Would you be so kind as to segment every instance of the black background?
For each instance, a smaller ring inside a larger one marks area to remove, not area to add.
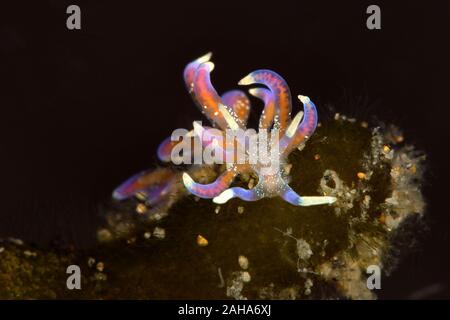
[[[427,220],[430,230],[419,251],[407,257],[393,276],[383,281],[380,298],[406,298],[419,289],[436,284],[443,288],[430,298],[450,298],[450,280],[448,189],[444,183],[449,180],[446,153],[449,136],[448,72],[449,3],[400,1],[388,3],[357,1],[230,2],[226,1],[165,1],[161,3],[126,1],[45,1],[2,3],[0,10],[0,165],[1,188],[0,237],[14,236],[43,245],[54,239],[84,247],[91,245],[99,222],[99,204],[106,202],[115,186],[130,175],[156,164],[155,151],[158,143],[176,128],[190,128],[192,121],[202,119],[185,90],[181,75],[186,63],[209,51],[214,53],[215,70],[212,79],[219,92],[237,87],[237,81],[249,72],[259,68],[274,69],[286,79],[294,94],[305,94],[313,98],[323,118],[335,111],[367,119],[374,117],[403,127],[406,138],[428,154],[427,174],[424,189],[428,204]],[[71,4],[80,5],[82,13],[82,31],[69,31],[66,27],[66,7]],[[370,3],[381,6],[382,29],[371,31],[366,28],[366,8]],[[259,110],[255,110],[251,116],[256,119]]]

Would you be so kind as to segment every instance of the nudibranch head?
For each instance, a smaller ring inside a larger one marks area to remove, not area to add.
[[[192,129],[179,139],[168,138],[162,142],[158,149],[157,155],[160,160],[166,162],[173,160],[176,149],[187,140],[188,148],[183,148],[183,159],[191,160],[195,155],[191,148],[191,142],[197,143],[212,155],[213,159],[221,159],[226,164],[226,168],[213,183],[205,184],[197,183],[185,172],[182,176],[184,186],[190,193],[202,198],[212,199],[216,203],[224,203],[233,198],[239,198],[246,201],[254,201],[267,197],[281,196],[285,201],[297,206],[306,206],[332,203],[337,199],[327,196],[301,197],[289,186],[283,168],[287,162],[288,155],[309,139],[316,129],[318,117],[316,106],[307,96],[299,95],[298,99],[303,105],[303,111],[299,111],[291,120],[292,99],[290,90],[285,80],[274,71],[262,69],[252,72],[238,82],[239,86],[260,85],[265,87],[255,87],[248,89],[251,95],[263,101],[264,107],[260,118],[258,134],[246,128],[250,109],[250,100],[242,90],[228,91],[220,96],[212,85],[210,75],[214,68],[210,52],[188,64],[183,72],[185,84],[196,105],[210,122],[213,127],[205,127],[195,121]],[[130,196],[136,190],[153,188],[154,194],[162,196],[160,190],[166,190],[168,186],[160,185],[155,187],[152,183],[143,185],[140,176],[136,175],[128,180],[114,192],[115,199],[123,199]],[[236,187],[230,187],[237,175],[250,173],[259,177],[256,186],[251,189]]]

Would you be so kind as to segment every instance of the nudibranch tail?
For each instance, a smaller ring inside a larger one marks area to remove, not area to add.
[[[282,138],[280,142],[280,151],[287,155],[298,146],[310,137],[314,132],[317,126],[318,117],[316,108],[314,104],[308,97],[299,95],[298,97],[303,104],[304,108],[303,118],[300,124],[298,124],[299,120],[296,116],[291,123],[294,128],[297,123],[297,128],[293,134],[293,129],[290,125],[289,131]]]
[[[292,107],[292,100],[290,90],[286,82],[280,75],[273,71],[269,70],[262,69],[253,72],[248,75],[239,81],[238,85],[242,85],[261,84],[267,86],[274,96],[274,101],[277,114],[279,119],[279,123],[280,133],[283,134],[287,127],[290,120],[291,111]]]
[[[213,183],[207,184],[200,184],[195,182],[187,173],[183,173],[183,182],[187,190],[191,193],[201,198],[205,198],[209,199],[217,196],[223,192],[233,181],[237,174],[234,170],[227,170],[218,177]]]

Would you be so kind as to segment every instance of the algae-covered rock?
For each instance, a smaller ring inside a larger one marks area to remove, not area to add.
[[[113,202],[104,210],[105,224],[98,229],[99,245],[88,252],[32,248],[7,241],[0,243],[0,298],[11,299],[58,298],[114,299],[119,298],[160,299],[225,299],[375,299],[377,294],[366,286],[367,268],[372,265],[378,266],[385,276],[394,268],[402,249],[398,247],[402,236],[410,236],[413,228],[419,226],[425,207],[420,188],[423,171],[423,156],[405,143],[397,128],[383,126],[370,129],[367,124],[337,115],[334,119],[322,123],[303,149],[292,153],[284,170],[288,173],[290,185],[298,194],[335,196],[338,200],[330,205],[296,207],[278,198],[266,198],[252,203],[234,199],[220,205],[186,194],[181,181],[181,172],[188,169],[171,166],[154,170],[173,170],[178,185],[164,203],[154,207],[139,196],[124,202]],[[189,169],[193,177],[199,181],[212,181],[224,169],[219,166],[197,166]],[[82,277],[80,290],[67,290],[67,267],[72,264],[80,266]],[[240,177],[234,184],[252,188],[257,177],[250,175]]]

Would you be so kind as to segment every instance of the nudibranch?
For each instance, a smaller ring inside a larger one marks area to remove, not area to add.
[[[226,168],[213,183],[204,184],[196,183],[186,171],[182,176],[183,184],[190,193],[201,198],[212,199],[214,203],[222,204],[233,198],[239,198],[246,201],[254,201],[267,197],[279,196],[289,203],[298,206],[307,206],[334,203],[336,198],[329,196],[299,196],[288,184],[285,169],[288,156],[291,152],[304,144],[316,129],[318,118],[316,107],[312,101],[306,96],[299,95],[298,98],[303,105],[304,110],[299,112],[291,120],[292,100],[290,90],[285,80],[274,71],[262,69],[252,72],[237,83],[242,86],[259,85],[249,89],[249,94],[263,101],[264,106],[259,123],[259,131],[268,130],[272,132],[277,131],[276,140],[270,144],[277,147],[267,153],[276,154],[275,170],[265,162],[257,161],[253,163],[240,162],[232,156],[236,147],[243,149],[245,153],[249,153],[246,142],[236,140],[224,142],[224,139],[211,139],[214,130],[222,132],[221,138],[225,137],[225,130],[237,131],[245,130],[250,110],[250,100],[242,90],[229,91],[219,96],[211,82],[210,75],[214,68],[210,52],[188,64],[183,73],[185,84],[194,102],[203,114],[211,123],[213,127],[205,127],[194,121],[194,128],[186,134],[186,138],[199,140],[202,147],[207,147],[214,142],[226,160]],[[141,173],[130,178],[114,191],[113,197],[122,200],[140,192],[150,194],[154,200],[166,194],[173,182],[171,177],[167,177],[166,182],[155,185],[153,178],[144,179],[150,173]],[[174,148],[180,141],[173,141],[170,136],[162,142],[157,151],[158,158],[165,163],[171,161]],[[235,178],[242,174],[254,174],[259,178],[256,186],[251,189],[231,186]]]

